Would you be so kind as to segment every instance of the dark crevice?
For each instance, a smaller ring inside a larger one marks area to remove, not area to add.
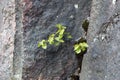
[[[77,63],[78,67],[75,73],[76,73],[78,74],[73,74],[70,76],[71,80],[80,80],[80,75],[79,75],[81,72],[82,66],[82,62],[84,55],[87,51],[87,48],[84,52],[83,50],[80,54],[75,54],[77,59]],[[74,43],[79,43],[86,42],[87,44],[87,40],[85,38],[81,37],[77,42]]]

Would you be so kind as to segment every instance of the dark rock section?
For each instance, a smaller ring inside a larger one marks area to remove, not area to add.
[[[120,54],[120,34],[120,10],[119,3],[120,5],[120,0],[101,0],[103,1],[97,0],[93,0],[91,13],[90,20],[90,25],[88,31],[87,40],[89,44],[89,48],[87,53],[84,57],[83,61],[81,77],[81,80],[119,80],[120,78],[119,74],[120,74]]]
[[[73,51],[73,48],[71,43],[76,39],[83,35],[83,31],[84,32],[81,26],[83,20],[87,18],[89,16],[90,10],[91,0],[24,0],[25,6],[23,14],[23,22],[24,28],[23,26],[24,32],[23,30],[24,50],[25,59],[24,61],[23,76],[23,80],[67,80],[75,71],[78,67],[77,59]],[[70,41],[65,40],[65,43],[57,47],[51,46],[46,50],[44,50],[37,48],[37,45],[40,40],[45,39],[49,36],[48,35],[56,31],[55,26],[58,23],[60,23],[66,26],[68,31],[72,34],[73,38],[74,39],[69,42]]]

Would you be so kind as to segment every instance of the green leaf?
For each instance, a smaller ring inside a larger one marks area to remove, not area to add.
[[[78,49],[75,51],[76,53],[77,54],[81,53],[81,49]]]
[[[65,41],[61,39],[58,41],[62,43]]]
[[[75,44],[74,46],[74,50],[76,53],[77,54],[81,53],[81,51],[85,51],[88,46],[89,45],[85,42],[81,42],[83,43]]]
[[[47,41],[43,40],[42,41],[38,43],[38,47],[40,47]]]
[[[60,38],[58,37],[56,37],[55,40],[59,42]]]
[[[66,27],[62,25],[62,29],[66,29]]]
[[[74,47],[74,51],[77,53],[75,54],[79,54],[81,51],[80,45],[79,44],[75,44]]]
[[[61,26],[61,24],[56,24],[56,27],[59,29],[61,29],[62,24]]]
[[[88,44],[84,42],[79,44],[81,46],[81,50],[84,51],[85,51],[88,46]]]
[[[56,34],[55,32],[56,35],[59,34],[60,30],[57,30]]]
[[[56,37],[55,40],[59,42],[62,42],[63,44],[64,40],[63,40],[58,37]]]
[[[44,49],[48,48],[47,47],[47,45],[46,40],[42,40],[42,41],[38,43],[38,47],[42,47]]]
[[[87,49],[85,47],[81,47],[81,50],[84,51]]]
[[[66,29],[66,27],[61,24],[56,24],[56,26],[59,30],[64,29]]]
[[[38,47],[41,47],[41,42],[39,42],[38,45]]]
[[[59,35],[58,38],[61,39],[63,38],[63,35]]]
[[[74,47],[74,51],[78,49],[79,48],[79,44],[75,44]]]
[[[47,49],[47,44],[46,43],[42,45],[43,50],[44,49]]]
[[[55,34],[51,34],[48,39],[49,44],[53,44],[54,42],[54,38]]]
[[[63,29],[62,28],[59,32],[59,35],[63,35],[65,30]]]
[[[88,44],[84,42],[82,44],[81,42],[82,46],[84,46],[86,49],[88,46]]]
[[[46,43],[46,40],[43,39],[41,42],[42,45]]]

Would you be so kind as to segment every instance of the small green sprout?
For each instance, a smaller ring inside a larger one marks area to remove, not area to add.
[[[74,45],[74,51],[77,53],[75,54],[80,54],[81,52],[86,50],[88,48],[88,44],[85,42],[81,42]]]
[[[51,45],[55,45],[56,46],[60,45],[60,43],[64,43],[63,36],[64,38],[66,31],[65,33],[66,27],[60,24],[56,24],[56,26],[58,30],[54,33],[49,35],[48,40],[43,40],[38,43],[38,47],[42,47],[43,49],[47,49],[47,43]],[[70,39],[73,37],[69,34],[71,33],[67,33],[67,38]]]
[[[38,47],[42,47],[43,49],[47,49],[47,45],[46,40],[42,40],[42,41],[38,43]]]
[[[50,34],[48,40],[49,44],[54,44],[54,40],[55,34],[51,34],[51,36]]]

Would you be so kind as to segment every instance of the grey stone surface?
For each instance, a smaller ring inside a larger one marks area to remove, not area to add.
[[[1,4],[0,11],[0,80],[57,80],[67,80],[71,75],[75,73],[80,66],[82,58],[82,55],[79,59],[75,55],[73,51],[73,47],[72,47],[74,40],[82,36],[84,32],[81,26],[83,20],[90,16],[90,24],[87,35],[87,39],[89,46],[88,51],[85,55],[83,60],[82,71],[80,75],[81,80],[119,80],[120,78],[119,73],[120,75],[120,17],[120,10],[119,3],[120,5],[120,0],[92,0],[92,9],[91,6],[91,0],[5,0],[0,2],[0,6]],[[58,22],[66,26],[68,31],[72,34],[73,38],[71,41],[66,39],[64,44],[60,45],[57,47],[52,46],[48,46],[48,50],[44,50],[37,47],[38,42],[43,39],[47,38],[49,34],[56,31],[55,26]]]
[[[23,72],[23,79],[26,80],[31,80],[29,79],[36,80],[67,80],[67,77],[70,77],[71,73],[72,75],[78,67],[77,60],[73,51],[72,42],[73,41],[78,38],[83,34],[83,30],[81,26],[82,21],[88,17],[89,15],[90,10],[91,0],[24,0],[25,4],[24,13],[23,25],[24,25],[23,29],[24,29],[23,35],[24,41],[24,52],[25,56]],[[54,26],[58,23],[60,23],[66,26],[68,31],[73,35],[73,40],[70,42],[66,40],[65,44],[61,45],[57,47],[51,46],[46,50],[45,50],[38,48],[37,47],[38,42],[43,39],[46,39],[48,36],[50,34],[56,30]]]
[[[16,23],[15,22],[15,4],[14,0],[0,0],[0,80],[11,80],[12,75],[13,57],[14,45],[14,41],[15,27]]]
[[[13,61],[13,75],[12,80],[22,80],[22,76],[23,64],[24,57],[23,48],[23,22],[22,24],[23,18],[23,4],[22,0],[15,0],[15,20],[16,24],[15,29],[14,44],[14,48]]]
[[[88,31],[87,40],[89,44],[89,48],[87,54],[84,56],[82,68],[82,73],[80,74],[81,78],[81,80],[120,80],[120,46],[119,47],[120,43],[120,10],[119,3],[120,5],[120,0],[93,0],[92,5],[92,9],[90,15],[91,13],[90,20],[90,25]]]
[[[0,11],[0,62],[0,80],[21,80],[22,74],[23,76],[23,80],[50,80],[54,80],[58,79],[65,80],[72,74],[73,74],[78,67],[78,62],[73,51],[72,42],[73,41],[81,36],[83,33],[81,26],[82,21],[88,17],[89,16],[91,1],[87,0],[82,1],[82,0],[52,0],[3,0],[5,1],[0,1],[0,6],[1,4]],[[66,26],[68,31],[73,35],[73,39],[74,40],[70,41],[66,40],[64,46],[63,44],[57,47],[51,46],[45,51],[37,47],[38,42],[43,39],[46,39],[48,35],[56,30],[54,26],[58,23],[60,23]],[[24,6],[24,12],[23,10],[22,12],[23,8],[22,6]],[[20,2],[23,1],[25,2]]]

